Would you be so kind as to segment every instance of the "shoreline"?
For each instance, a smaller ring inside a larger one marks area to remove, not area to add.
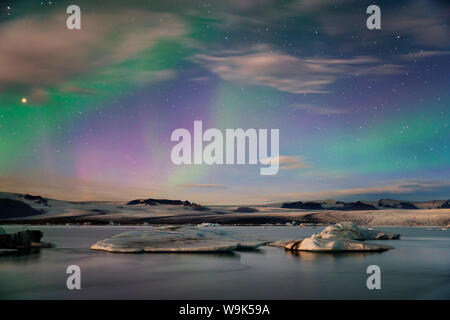
[[[141,223],[140,224],[134,223],[123,223],[113,224],[105,223],[91,224],[77,223],[79,222],[71,223],[70,222],[64,223],[45,223],[41,222],[31,223],[18,223],[15,221],[4,222],[6,221],[0,221],[0,226],[17,227],[26,226],[61,227],[140,227],[165,226],[169,225],[174,226],[196,226],[199,224],[183,223],[170,223],[172,224],[160,223],[147,224]],[[288,227],[309,228],[326,227],[335,223],[322,224],[324,223],[314,224],[300,225],[276,223],[274,224],[267,223],[263,224],[218,224],[218,227]],[[405,228],[427,228],[450,229],[450,226],[434,225],[364,225],[364,227],[375,228],[396,228],[400,227]]]
[[[286,225],[315,226],[322,226],[347,221],[364,226],[403,226],[407,227],[420,226],[424,227],[429,226],[449,228],[450,223],[450,209],[426,209],[414,210],[398,209],[394,210],[360,211],[298,211],[294,212],[275,208],[268,208],[257,212],[249,213],[207,211],[197,211],[181,208],[167,208],[160,206],[157,211],[152,208],[140,208],[134,211],[128,210],[113,212],[94,214],[90,212],[83,214],[79,211],[56,211],[50,215],[41,215],[29,217],[5,219],[0,219],[0,224],[9,225],[13,224],[30,225],[116,225],[195,225],[203,223],[214,223],[222,225],[247,226]]]
[[[215,223],[222,225],[243,225],[247,226],[276,225],[308,225],[317,226],[348,221],[357,225],[368,226],[427,226],[450,227],[450,208],[446,208],[450,200],[439,200],[428,202],[409,202],[387,199],[381,199],[377,202],[344,202],[332,200],[305,202],[284,203],[283,205],[268,205],[247,207],[229,206],[205,206],[185,200],[151,199],[136,199],[126,203],[108,202],[69,202],[45,198],[38,196],[15,194],[3,194],[3,199],[0,192],[0,213],[0,224],[24,224],[37,225],[50,224],[63,225],[67,224],[98,225],[137,225],[146,224],[159,225]]]

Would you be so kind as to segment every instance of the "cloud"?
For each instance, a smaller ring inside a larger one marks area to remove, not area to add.
[[[361,56],[345,59],[340,59],[329,57],[301,58],[276,51],[267,45],[259,45],[247,50],[224,51],[213,55],[198,54],[192,59],[202,65],[225,80],[255,85],[261,85],[275,88],[281,91],[293,93],[327,93],[327,86],[340,79],[352,76],[365,75],[383,75],[401,73],[402,67],[395,65],[386,65],[379,59],[368,56]]]
[[[420,52],[406,54],[401,56],[402,59],[407,60],[416,60],[439,56],[450,55],[450,51],[438,51],[434,50],[436,51],[418,51]]]
[[[196,77],[190,78],[191,81],[202,82],[206,82],[211,81],[211,78],[209,77],[203,76],[200,76]]]
[[[302,0],[290,1],[280,4],[279,0],[232,0],[228,1],[216,1],[215,6],[216,10],[212,13],[221,19],[219,26],[229,29],[236,30],[241,30],[259,28],[265,28],[268,26],[274,26],[286,24],[289,19],[308,16],[308,20],[320,16],[325,12],[330,11],[336,16],[335,6],[341,8],[345,5],[356,7],[355,2],[358,0]]]
[[[303,157],[299,156],[279,156],[279,159],[280,169],[284,170],[288,170],[304,168],[309,168],[312,166],[307,162],[305,161]]]
[[[279,167],[282,170],[286,170],[301,169],[310,168],[312,167],[303,157],[299,156],[280,156],[278,157],[277,157],[262,159],[259,161],[263,164],[268,165],[278,159]]]
[[[225,3],[225,8],[230,8],[234,11],[245,12],[252,10],[264,8],[271,8],[275,5],[277,0],[230,0]],[[221,2],[220,0],[219,3]]]
[[[140,84],[145,84],[150,83],[161,82],[166,81],[172,79],[176,76],[176,71],[169,69],[157,71],[144,70],[140,70],[133,72],[127,72],[127,68],[114,68],[103,73],[108,75],[110,79],[120,79],[120,81],[125,81],[129,83]]]
[[[303,0],[299,1],[295,1],[290,5],[290,9],[294,11],[299,14],[308,14],[320,12],[323,12],[324,10],[331,9],[336,5],[342,6],[342,4],[355,2],[355,0]]]
[[[211,189],[225,189],[226,187],[225,185],[217,184],[179,184],[178,187],[187,188],[194,188]]]
[[[382,29],[390,32],[394,32],[403,37],[407,36],[412,38],[413,42],[419,45],[438,47],[446,47],[450,43],[447,23],[448,19],[448,10],[450,6],[429,1],[416,1],[407,6],[400,6],[397,10],[391,9],[382,13]]]
[[[42,17],[30,16],[2,24],[0,31],[0,77],[0,90],[11,89],[25,91],[35,89],[38,83],[41,89],[62,83],[85,73],[91,73],[109,65],[119,63],[131,58],[156,44],[159,40],[176,39],[181,40],[186,32],[186,27],[183,21],[175,15],[133,10],[122,10],[111,13],[98,11],[93,14],[85,14],[81,30],[71,31],[65,27],[65,15],[53,14],[42,20]]]
[[[447,48],[450,43],[448,28],[448,14],[450,6],[442,1],[412,1],[407,5],[398,5],[394,2],[390,3],[380,3],[381,13],[381,31],[368,30],[366,26],[366,20],[368,16],[365,11],[369,3],[365,4],[354,0],[343,1],[325,0],[305,0],[296,1],[289,5],[289,9],[298,16],[306,15],[311,22],[306,26],[332,37],[339,42],[339,52],[348,52],[364,49],[365,46],[373,44],[375,48],[381,45],[390,46],[395,50],[403,51],[407,48],[422,48],[426,47],[441,48]],[[331,46],[330,50],[335,49]]]
[[[296,110],[302,110],[312,114],[319,115],[338,115],[347,113],[347,110],[329,108],[327,107],[317,106],[297,103],[290,106],[292,108]]]
[[[33,194],[55,199],[74,201],[97,201],[101,200],[122,201],[138,198],[144,198],[151,194],[155,197],[162,197],[165,193],[162,192],[160,188],[153,186],[149,187],[139,186],[127,186],[81,179],[63,176],[43,171],[35,172],[24,170],[19,173],[4,175],[0,176],[0,192],[26,193]]]
[[[46,91],[42,89],[38,88],[33,88],[28,94],[26,98],[27,98],[28,102],[34,105],[44,103],[48,101],[48,95]]]
[[[73,93],[81,95],[91,95],[95,94],[95,91],[90,89],[85,88],[76,86],[68,86],[62,88],[61,91],[69,93]]]
[[[367,200],[372,199],[376,199],[380,197],[400,197],[402,196],[418,200],[418,197],[424,197],[428,193],[435,193],[441,191],[446,194],[446,190],[450,190],[450,180],[439,181],[413,180],[403,180],[401,181],[394,181],[387,185],[374,187],[356,188],[323,191],[311,192],[285,193],[277,196],[273,201],[300,200],[305,200],[336,199],[340,200],[349,199]]]
[[[438,182],[430,181],[432,182],[420,181],[400,181],[390,185],[378,187],[359,188],[345,189],[332,192],[340,196],[356,195],[377,194],[389,193],[396,194],[410,193],[420,191],[424,191],[428,190],[442,187],[446,186],[450,186],[450,182]]]

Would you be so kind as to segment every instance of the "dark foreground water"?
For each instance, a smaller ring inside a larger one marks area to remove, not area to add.
[[[292,254],[281,248],[263,247],[259,250],[224,254],[118,254],[89,250],[90,246],[97,241],[128,230],[147,227],[96,226],[79,227],[72,226],[41,226],[28,228],[41,229],[45,235],[43,240],[56,244],[56,248],[39,250],[41,252],[23,256],[0,257],[0,299],[7,299],[450,299],[450,231],[444,231],[437,228],[379,228],[388,231],[402,234],[402,240],[378,241],[396,248],[382,253],[325,254],[309,253]],[[321,228],[275,227],[225,227],[244,233],[260,233],[271,239],[303,238],[319,232]],[[74,264],[81,267],[81,290],[68,290],[66,286],[66,267]],[[374,264],[381,268],[381,290],[368,290],[366,286],[366,267]],[[8,233],[26,228],[22,226],[3,226]]]

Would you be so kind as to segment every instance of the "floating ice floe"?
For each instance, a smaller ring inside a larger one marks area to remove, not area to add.
[[[294,251],[300,251],[323,252],[340,252],[363,251],[385,251],[393,248],[393,247],[382,245],[367,243],[354,240],[340,239],[328,239],[306,238],[306,239],[289,242],[285,246],[286,249]]]
[[[374,240],[399,239],[400,235],[381,232],[376,230],[359,228],[354,224],[350,222],[342,222],[327,227],[318,234],[314,234],[309,238],[284,242],[285,249],[296,251],[330,252],[355,251],[385,251],[393,248],[389,246],[363,242],[358,240]],[[282,246],[283,241],[270,244],[274,246]]]
[[[399,239],[401,234],[393,234],[371,229],[366,229],[360,228],[351,222],[342,222],[327,227],[321,232],[310,237],[316,239],[334,239],[363,240],[386,240]]]
[[[274,241],[269,243],[268,246],[275,247],[284,247],[288,244],[292,242],[299,241],[301,240],[290,239],[292,240],[280,240]]]
[[[205,223],[198,224],[197,227],[219,227],[220,225],[221,224],[213,223],[209,223],[203,222]]]
[[[110,238],[100,241],[91,246],[91,250],[103,250],[111,252],[132,253],[141,253],[145,252],[154,253],[163,253],[167,252],[172,253],[176,252],[181,253],[206,252],[219,252],[236,250],[241,249],[254,249],[268,243],[257,237],[250,236],[240,240],[238,235],[232,232],[221,230],[214,228],[180,227],[171,228],[167,226],[163,228],[151,228],[151,230],[140,230],[121,233]]]

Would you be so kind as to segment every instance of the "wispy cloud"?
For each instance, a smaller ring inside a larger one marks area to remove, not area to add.
[[[310,192],[302,192],[281,194],[273,198],[272,201],[312,200],[329,199],[347,199],[351,198],[363,200],[368,198],[391,195],[391,196],[395,197],[403,195],[410,195],[415,194],[419,195],[438,190],[450,190],[450,180],[439,181],[413,180],[403,180],[401,181],[395,181],[387,185],[373,187],[357,188]]]
[[[90,89],[85,88],[76,86],[66,86],[61,89],[61,91],[71,93],[83,95],[91,95],[95,94],[95,91]]]
[[[342,109],[336,109],[327,107],[311,105],[307,104],[303,104],[297,103],[299,104],[294,104],[290,106],[292,109],[305,111],[308,113],[316,115],[328,115],[326,116],[334,115],[338,115],[347,113],[347,111]]]
[[[23,90],[44,89],[71,80],[76,76],[97,71],[112,64],[120,63],[137,55],[155,44],[162,39],[177,39],[181,41],[187,32],[183,21],[175,15],[132,10],[124,10],[115,12],[103,13],[99,11],[86,16],[82,31],[78,32],[69,31],[65,27],[65,15],[53,14],[44,19],[34,16],[29,16],[9,22],[3,24],[0,30],[0,76],[0,91],[13,88]],[[147,79],[146,74],[142,74],[143,80]]]
[[[441,7],[437,4],[431,1],[415,1],[407,6],[401,6],[397,9],[392,9],[383,13],[383,29],[388,31],[397,33],[402,37],[406,36],[411,37],[414,42],[419,45],[438,47],[445,47],[449,45],[450,41],[448,29],[448,25],[443,22],[448,20],[448,3],[446,8]]]
[[[260,160],[262,164],[269,165],[269,164],[278,162],[280,170],[284,170],[303,169],[312,167],[312,165],[305,160],[302,156],[282,156],[281,154],[281,156],[263,159]]]
[[[402,59],[407,60],[416,60],[428,58],[433,57],[441,56],[450,55],[450,51],[443,51],[432,50],[428,51],[421,51],[413,53],[406,54],[401,56]]]
[[[94,201],[99,200],[126,201],[131,199],[148,197],[149,193],[155,197],[162,197],[167,194],[155,186],[150,187],[138,186],[120,186],[116,184],[73,178],[42,171],[36,173],[29,171],[23,171],[21,174],[5,175],[0,176],[0,192],[27,193],[61,200],[80,201]]]
[[[336,5],[342,6],[342,4],[355,2],[355,0],[303,0],[299,1],[294,1],[289,7],[289,9],[293,10],[297,13],[302,14],[310,14],[314,12],[323,12],[324,10],[331,9]]]
[[[273,50],[269,45],[259,45],[247,50],[224,51],[213,55],[198,54],[192,60],[203,65],[212,72],[216,73],[223,79],[253,85],[261,85],[275,88],[281,91],[296,93],[327,93],[327,86],[340,79],[353,76],[364,75],[383,75],[401,73],[402,67],[391,64],[387,65],[379,59],[368,56],[361,56],[345,59],[340,59],[332,57],[317,57],[301,58]]]
[[[190,183],[186,184],[181,184],[177,185],[178,187],[185,188],[193,188],[210,189],[225,189],[226,187],[225,185],[217,184],[195,184]]]

